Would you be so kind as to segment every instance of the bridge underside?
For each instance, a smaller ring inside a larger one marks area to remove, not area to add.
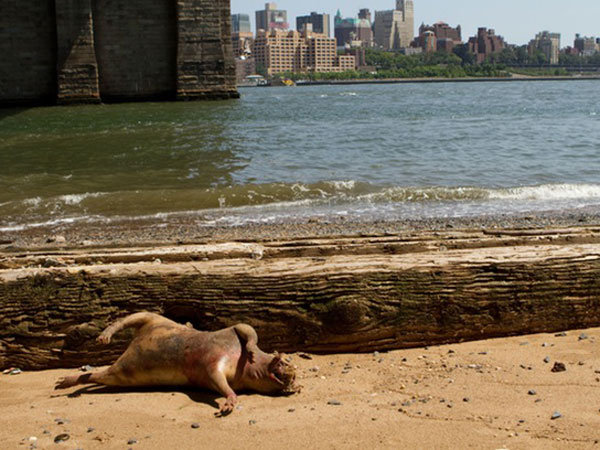
[[[0,54],[4,55],[0,62],[0,105],[25,104],[63,104],[120,101],[211,99],[238,98],[235,83],[235,68],[231,45],[230,5],[228,0],[83,0],[28,0],[7,2],[0,17]]]

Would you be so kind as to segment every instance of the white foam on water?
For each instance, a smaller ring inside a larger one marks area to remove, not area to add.
[[[80,204],[83,201],[89,198],[95,198],[100,197],[107,194],[98,192],[96,193],[72,194],[59,196],[57,199],[67,205],[71,205],[72,206]]]
[[[30,198],[23,200],[23,203],[28,206],[37,206],[42,202],[42,198],[40,197],[33,197],[35,198]]]
[[[284,193],[285,201],[278,200],[278,194],[249,190],[247,196],[261,199],[261,203],[254,205],[229,206],[226,195],[218,196],[218,205],[204,209],[193,208],[136,215],[98,215],[93,210],[67,213],[60,208],[36,214],[29,211],[21,216],[14,214],[5,216],[6,221],[0,227],[0,232],[15,232],[27,229],[80,222],[111,222],[116,221],[165,219],[180,216],[196,217],[201,225],[236,226],[251,223],[268,223],[302,221],[314,217],[333,217],[345,216],[359,220],[394,220],[400,218],[439,218],[571,209],[600,206],[600,184],[552,184],[494,189],[471,187],[378,187],[351,180],[340,180],[311,184],[297,183],[292,185],[280,184],[280,188],[294,193],[291,199]],[[103,193],[87,193],[60,196],[44,200],[38,197],[23,201],[27,205],[37,205],[41,207],[67,205],[76,207],[87,198],[93,198],[111,195]]]
[[[505,189],[491,190],[489,196],[490,199],[512,200],[558,200],[581,199],[600,199],[600,185],[590,184],[545,184],[547,185],[518,187]]]
[[[336,181],[329,181],[325,183],[333,187],[334,189],[339,190],[350,190],[354,189],[356,185],[356,181],[352,180],[340,180]]]
[[[47,227],[62,225],[67,225],[79,222],[88,221],[92,222],[100,219],[99,217],[85,216],[80,216],[76,217],[62,218],[41,222],[38,222],[26,224],[11,224],[0,228],[0,232],[10,232],[21,231],[34,228]]]

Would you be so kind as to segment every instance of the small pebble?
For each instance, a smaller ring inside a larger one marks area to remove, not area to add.
[[[537,395],[537,392],[536,391],[532,389],[533,390],[530,390],[528,391],[528,395],[533,396]]]
[[[336,406],[340,406],[343,404],[340,401],[336,400],[330,400],[326,403],[329,405]]]
[[[200,427],[199,423],[192,423],[191,426],[191,428],[196,429],[200,428]]]
[[[288,409],[289,414],[290,413],[295,412],[295,409],[293,408],[289,408],[291,409]]]
[[[94,429],[96,428],[90,427],[88,427],[87,429],[87,433],[91,433],[96,430]]]
[[[580,341],[589,339],[588,338],[588,336],[584,333],[582,333],[579,337],[578,340]]]
[[[257,423],[256,420],[249,420],[249,425],[255,425]]]
[[[137,439],[133,438],[132,438],[128,440],[128,445],[134,445],[134,444],[138,443]]]
[[[463,402],[467,403],[470,402],[470,398],[466,397],[464,399],[463,397]]]
[[[551,368],[551,372],[556,373],[563,372],[567,370],[565,364],[560,362],[555,362],[555,363],[552,369]]]
[[[306,353],[299,353],[298,356],[303,359],[310,360],[314,359],[313,358],[312,356]]]
[[[559,419],[563,417],[561,413],[557,411],[553,413],[551,417],[551,420],[554,420]]]
[[[543,361],[547,364],[550,363],[551,360],[549,356],[546,356]]]
[[[58,435],[54,438],[54,442],[57,443],[64,442],[70,439],[70,438],[69,434],[63,433]]]
[[[555,334],[555,337],[566,337],[567,335],[567,333],[566,332],[563,332]]]

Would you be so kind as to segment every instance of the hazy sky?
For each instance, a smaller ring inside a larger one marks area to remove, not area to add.
[[[465,0],[415,0],[415,25],[416,29],[423,22],[430,24],[442,20],[453,26],[460,24],[463,30],[463,41],[474,34],[479,26],[495,28],[497,33],[503,35],[508,42],[514,44],[525,44],[538,32],[544,30],[562,33],[561,46],[572,45],[576,33],[591,36],[600,36],[600,0]],[[295,17],[313,11],[329,13],[333,16],[339,7],[344,17],[355,16],[360,8],[369,8],[373,11],[391,9],[395,8],[395,0],[304,0],[300,2],[292,0],[281,0],[276,2],[279,8],[287,10],[289,23],[295,29]],[[254,31],[254,11],[264,8],[265,0],[232,0],[232,13],[250,13]]]

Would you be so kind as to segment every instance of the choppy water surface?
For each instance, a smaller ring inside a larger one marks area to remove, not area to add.
[[[200,224],[236,224],[254,221],[302,220],[317,215],[341,215],[364,220],[415,217],[444,217],[600,205],[600,83],[595,81],[417,84],[245,89],[241,100],[210,103],[157,103],[0,110],[0,231],[53,222],[184,213],[197,215]]]

